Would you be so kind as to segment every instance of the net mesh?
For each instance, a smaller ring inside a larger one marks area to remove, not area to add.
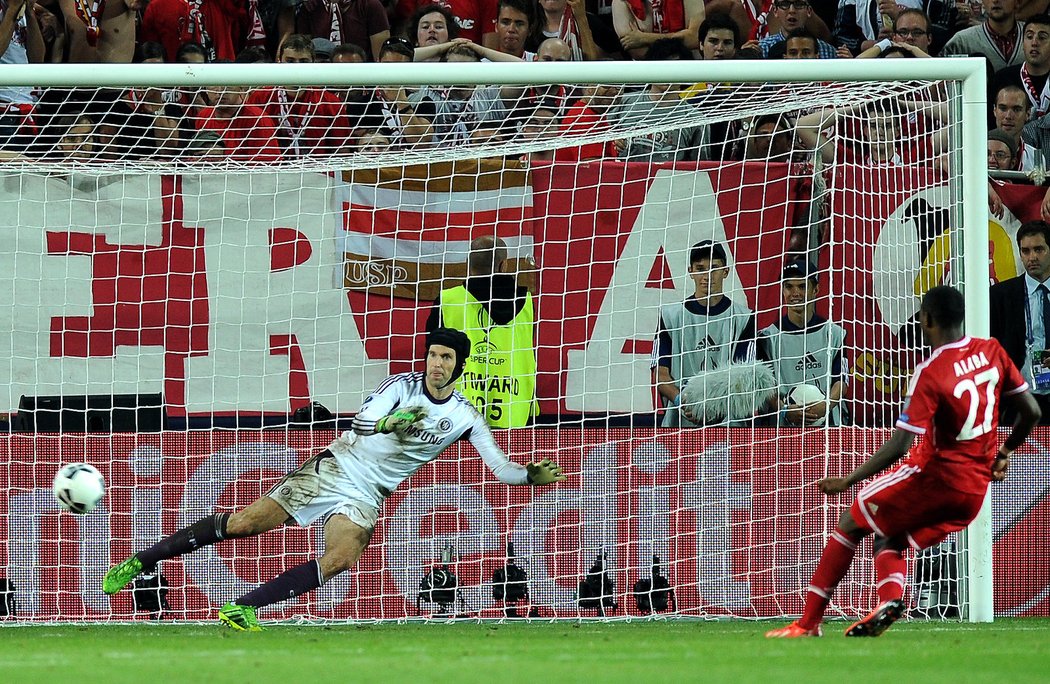
[[[321,170],[399,166],[482,157],[529,154],[563,147],[654,136],[660,132],[736,122],[738,135],[750,119],[773,114],[796,115],[823,107],[842,108],[880,103],[890,112],[918,111],[927,114],[952,103],[945,88],[935,93],[936,81],[916,81],[904,83],[681,83],[646,86],[618,83],[584,85],[423,87],[418,89],[359,87],[280,87],[212,86],[185,88],[95,88],[49,87],[36,89],[37,104],[14,106],[8,124],[13,134],[3,145],[8,168],[23,162],[37,171],[75,168],[77,172],[108,174],[120,171],[171,172],[173,163],[182,170],[257,170],[262,165],[283,170]],[[691,151],[702,158],[723,159],[739,153],[701,148]],[[589,105],[590,118],[571,111],[582,102]],[[688,156],[688,143],[677,152]]]
[[[498,443],[519,463],[554,457],[571,477],[552,489],[509,488],[495,481],[470,447],[456,445],[388,498],[377,533],[358,566],[311,595],[270,609],[263,617],[304,620],[620,616],[774,617],[799,613],[805,585],[842,505],[814,494],[813,480],[846,472],[882,443],[921,350],[913,322],[919,296],[933,284],[958,281],[950,225],[959,212],[958,84],[926,81],[886,83],[710,83],[391,88],[43,89],[4,148],[0,214],[10,237],[1,251],[4,400],[17,430],[104,435],[12,435],[4,441],[0,563],[17,589],[20,616],[32,620],[210,619],[216,607],[323,550],[322,528],[289,528],[162,563],[166,601],[152,611],[148,588],[105,598],[99,581],[110,564],[212,511],[243,508],[330,440],[387,374],[414,369],[440,293],[464,282],[472,239],[495,235],[508,249],[504,270],[531,292],[533,347],[514,350],[534,359],[534,395],[478,383],[467,394],[498,430]],[[80,518],[59,513],[48,486],[60,461],[97,464],[109,486],[99,511]],[[910,597],[940,616],[959,613],[954,541],[918,561]],[[854,618],[872,606],[870,548],[836,593],[833,611]],[[724,252],[724,273],[709,246],[706,263],[692,261],[691,249],[708,240]],[[813,386],[806,419],[791,393]],[[793,310],[812,334],[789,336]],[[789,296],[786,276],[815,287]],[[671,401],[688,381],[695,399]],[[508,581],[524,572],[526,595]],[[701,335],[690,320],[710,318]]]

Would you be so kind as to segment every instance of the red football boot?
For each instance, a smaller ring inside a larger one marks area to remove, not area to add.
[[[796,621],[786,626],[766,632],[765,638],[789,638],[812,637],[822,637],[822,631],[820,625],[818,625],[812,629],[805,629]]]

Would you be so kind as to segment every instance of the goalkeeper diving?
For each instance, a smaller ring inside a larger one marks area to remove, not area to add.
[[[398,485],[458,440],[468,439],[497,478],[508,485],[547,485],[566,479],[558,465],[547,459],[524,466],[514,463],[497,445],[483,417],[453,385],[462,373],[470,348],[469,339],[461,331],[440,327],[428,334],[425,371],[390,375],[365,401],[350,430],[342,433],[324,450],[306,461],[301,467],[287,474],[270,492],[243,509],[232,513],[215,513],[184,528],[111,568],[102,581],[105,594],[116,594],[141,573],[152,571],[159,561],[176,557],[227,539],[250,537],[290,523],[306,526],[324,517],[325,552],[322,556],[288,570],[220,609],[220,622],[238,631],[261,631],[256,610],[316,589],[338,574],[353,567],[369,543],[382,503]]]

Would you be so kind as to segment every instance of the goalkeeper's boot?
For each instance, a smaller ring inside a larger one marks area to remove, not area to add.
[[[878,637],[904,614],[904,605],[902,600],[896,599],[883,602],[871,613],[866,617],[850,626],[845,632],[846,637]]]
[[[796,621],[784,627],[768,631],[765,635],[768,638],[790,638],[813,637],[819,637],[823,636],[822,630],[819,624],[810,630],[803,627]]]
[[[256,608],[249,606],[242,606],[232,603],[228,603],[219,610],[218,615],[220,621],[228,627],[236,631],[260,632],[264,630],[259,623],[256,613]]]
[[[142,562],[138,559],[137,555],[133,555],[109,570],[105,576],[103,582],[103,590],[105,594],[110,595],[116,594],[144,570]]]

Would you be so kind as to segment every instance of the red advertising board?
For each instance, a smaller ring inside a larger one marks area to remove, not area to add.
[[[563,465],[570,479],[554,488],[509,487],[495,481],[471,447],[454,447],[399,488],[388,500],[370,546],[355,569],[309,595],[262,613],[270,618],[393,619],[433,614],[437,607],[419,599],[421,578],[451,546],[460,589],[456,613],[486,617],[503,616],[503,605],[493,599],[492,577],[506,562],[508,541],[529,577],[530,603],[540,616],[595,615],[577,606],[578,584],[601,556],[615,588],[613,615],[638,615],[633,589],[638,580],[649,578],[654,555],[674,592],[676,610],[682,615],[769,617],[800,612],[803,589],[846,498],[826,500],[811,484],[825,474],[846,472],[882,442],[885,432],[855,429],[793,431],[712,429],[692,431],[537,429],[505,432],[497,438],[518,461],[553,456]],[[110,564],[212,511],[240,508],[265,492],[283,473],[329,443],[331,432],[218,431],[104,436],[5,436],[0,442],[6,466],[0,470],[0,571],[15,584],[20,618],[33,620],[136,619],[130,594],[104,597],[100,580]],[[996,609],[999,614],[1047,615],[1050,471],[1042,444],[1050,432],[1042,431],[1020,457],[1010,480],[994,489]],[[161,565],[169,585],[170,618],[209,620],[217,607],[321,551],[322,529],[290,527],[247,540],[229,541]],[[108,493],[97,512],[81,517],[60,512],[50,493],[50,480],[61,461],[95,464],[107,479]],[[836,594],[835,609],[852,616],[871,608],[870,546],[864,545],[857,563]]]

